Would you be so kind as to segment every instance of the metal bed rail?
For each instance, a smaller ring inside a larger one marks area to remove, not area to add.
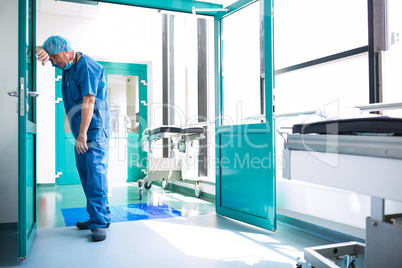
[[[398,109],[402,109],[402,102],[396,102],[394,103],[375,103],[366,105],[362,105],[351,107],[353,108],[357,108],[361,110],[362,111],[380,111]],[[275,118],[286,117],[290,117],[304,115],[310,115],[314,114],[318,111],[316,110],[307,110],[309,111],[294,112],[279,114],[275,114],[274,116]]]

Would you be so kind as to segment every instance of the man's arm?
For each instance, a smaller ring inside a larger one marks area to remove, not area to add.
[[[84,95],[83,100],[81,112],[81,120],[79,134],[76,141],[76,149],[79,154],[83,154],[88,150],[87,141],[87,131],[91,122],[93,114],[93,110],[95,102],[95,96],[89,94],[85,96]]]
[[[49,60],[49,56],[47,52],[40,46],[37,46],[36,49],[36,54],[35,54],[36,56],[38,61],[42,62],[43,67]]]

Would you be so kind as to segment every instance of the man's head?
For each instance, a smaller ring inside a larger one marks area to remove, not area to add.
[[[60,36],[51,36],[43,43],[42,47],[48,54],[53,65],[53,66],[58,67],[62,69],[67,69],[72,66],[72,61],[74,57],[74,52],[72,48],[71,44],[69,40]]]

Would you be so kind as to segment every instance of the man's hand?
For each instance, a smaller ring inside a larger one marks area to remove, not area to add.
[[[42,62],[43,67],[47,62],[48,62],[50,57],[49,56],[48,54],[42,47],[38,46],[36,48],[36,54],[35,54],[36,56],[38,61]]]
[[[77,136],[76,145],[76,149],[78,153],[79,154],[83,154],[87,152],[88,151],[87,140],[87,134],[85,133],[81,133],[80,131],[78,138]]]

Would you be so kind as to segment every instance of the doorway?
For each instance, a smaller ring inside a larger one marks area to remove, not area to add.
[[[105,70],[106,83],[108,88],[108,99],[110,114],[110,132],[111,134],[109,142],[109,170],[114,170],[108,174],[109,182],[113,182],[117,183],[135,181],[142,179],[145,175],[145,167],[141,166],[146,155],[141,148],[141,139],[143,130],[147,127],[147,86],[146,88],[147,65],[141,64],[98,62],[104,66]],[[76,168],[74,151],[75,140],[72,134],[65,114],[61,96],[61,80],[56,82],[56,96],[57,100],[56,113],[56,185],[69,185],[80,184],[79,176]],[[56,77],[58,77],[60,71],[56,69]]]

